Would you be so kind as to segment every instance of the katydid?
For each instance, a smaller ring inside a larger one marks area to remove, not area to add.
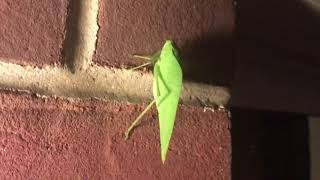
[[[164,163],[166,159],[166,156],[174,125],[175,120],[182,86],[182,70],[179,63],[180,59],[176,48],[171,40],[167,40],[161,50],[151,56],[145,56],[133,55],[133,57],[149,60],[149,62],[132,69],[140,68],[152,64],[154,65],[153,78],[153,93],[154,99],[136,119],[128,129],[125,134],[125,137],[127,140],[131,131],[138,123],[145,113],[155,104],[158,112],[160,132],[161,156],[162,162]]]

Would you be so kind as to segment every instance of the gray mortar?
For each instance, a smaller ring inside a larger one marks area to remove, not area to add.
[[[62,52],[64,57],[63,60],[67,66],[72,72],[81,71],[85,70],[86,68],[90,66],[96,47],[97,34],[99,27],[97,22],[99,7],[99,0],[80,0],[82,1],[75,0],[71,0],[68,8],[69,12],[67,17],[66,34]]]
[[[27,91],[41,95],[56,96],[85,99],[88,98],[111,99],[128,101],[133,102],[148,101],[152,99],[152,74],[138,71],[132,71],[124,69],[113,69],[94,65],[90,65],[85,71],[81,71],[74,73],[70,72],[67,68],[55,67],[36,68],[32,67],[0,62],[0,89],[11,89]],[[200,104],[199,99],[209,105],[226,105],[230,98],[230,94],[228,88],[190,82],[184,82],[181,99],[184,104]]]

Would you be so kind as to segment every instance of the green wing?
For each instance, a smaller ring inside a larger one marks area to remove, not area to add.
[[[160,57],[156,63],[154,67],[154,73],[153,94],[155,99],[159,117],[160,131],[161,155],[162,162],[164,163],[165,160],[175,121],[178,104],[182,86],[182,71],[179,62],[179,58],[176,50],[171,40],[167,40],[161,51]]]

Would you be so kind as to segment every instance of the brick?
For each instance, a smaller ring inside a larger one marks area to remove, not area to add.
[[[231,179],[231,149],[230,122],[225,113],[206,111],[199,107],[192,107],[180,106],[177,116],[175,131],[170,146],[166,163],[163,166],[160,157],[160,149],[158,130],[155,109],[148,113],[140,125],[136,128],[128,141],[124,140],[123,133],[133,120],[142,110],[144,106],[140,104],[109,102],[103,102],[95,100],[81,101],[69,101],[57,98],[39,98],[31,95],[2,91],[0,97],[0,179],[21,179],[25,178],[32,179],[157,179],[211,179],[224,180]]]
[[[62,0],[55,1],[47,0],[36,1],[24,0],[16,1],[6,0],[0,0],[0,56],[10,62],[26,65],[33,65],[42,66],[48,64],[59,63],[60,54],[65,32],[64,33],[67,9],[68,0]]]
[[[100,30],[99,28],[96,54],[93,59],[97,64],[115,67],[130,66],[135,66],[143,62],[128,58],[128,54],[137,53],[146,54],[150,54],[160,49],[165,39],[173,39],[180,49],[183,57],[183,69],[187,78],[193,80],[197,80],[221,82],[221,84],[228,82],[232,77],[233,57],[234,53],[233,42],[233,35],[235,24],[235,20],[234,9],[232,0],[171,0],[163,0],[150,3],[148,0],[135,1],[117,0],[119,1],[105,0],[100,1],[100,7],[98,19]]]

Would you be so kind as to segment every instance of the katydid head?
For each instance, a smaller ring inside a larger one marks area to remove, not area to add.
[[[163,46],[162,50],[167,51],[175,51],[176,53],[176,48],[175,43],[171,40],[166,40],[165,44]]]
[[[173,57],[178,59],[179,55],[178,56],[178,51],[175,44],[172,40],[166,40],[166,41],[162,49],[162,52],[160,53],[164,53],[167,57]]]
[[[172,40],[166,40],[161,51],[160,58],[159,57],[160,62],[162,60],[167,62],[170,61],[169,65],[170,64],[174,61],[178,63],[181,68],[180,56],[179,53],[178,49],[179,50],[175,44]]]

